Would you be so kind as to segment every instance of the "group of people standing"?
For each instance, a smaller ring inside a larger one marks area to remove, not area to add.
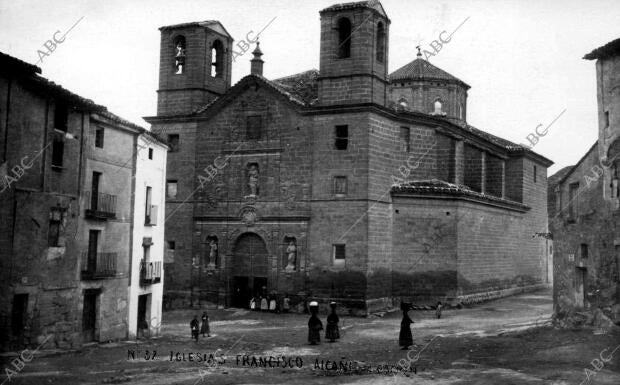
[[[281,299],[281,305],[277,300],[275,294],[270,296],[264,296],[252,297],[250,301],[250,309],[253,310],[267,311],[279,313],[282,312],[289,312],[290,308],[290,300],[287,295]]]
[[[320,340],[320,333],[323,329],[323,325],[322,322],[317,315],[319,309],[317,301],[312,301],[309,305],[311,316],[308,322],[308,342],[313,345],[317,344]],[[336,302],[330,302],[331,313],[327,318],[327,325],[325,331],[325,338],[331,342],[333,342],[340,338],[339,327],[339,318],[336,312]]]
[[[402,317],[399,338],[399,344],[404,351],[414,344],[410,326],[414,322],[408,315],[409,310],[412,310],[412,305],[408,303],[401,303]],[[319,343],[321,339],[321,332],[323,329],[323,324],[318,315],[319,307],[316,301],[309,302],[309,309],[311,316],[308,322],[308,342],[312,345]],[[331,313],[327,317],[327,325],[325,331],[325,339],[334,342],[340,338],[339,323],[339,318],[336,312],[336,302],[330,302]],[[196,314],[190,323],[190,327],[192,336],[197,342],[200,335],[210,337],[209,317],[206,311],[201,316],[202,323],[201,325]],[[268,302],[266,297],[260,297],[260,310],[267,311],[278,311],[275,297],[270,298]],[[441,302],[438,302],[436,308],[436,317],[440,319],[443,306]],[[251,309],[256,310],[254,297],[252,299]],[[288,305],[286,309],[288,312]]]
[[[192,336],[195,340],[197,342],[201,333],[204,339],[206,333],[207,337],[210,337],[209,317],[206,311],[204,311],[201,317],[202,324],[200,325],[197,314],[190,323],[190,327]]]

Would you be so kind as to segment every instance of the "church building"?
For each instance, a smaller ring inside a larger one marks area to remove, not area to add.
[[[231,86],[231,69],[236,48],[224,25],[214,20],[162,26],[157,116],[146,118],[155,132],[168,141],[165,235],[166,239],[164,306],[178,307],[208,302],[224,306],[248,307],[251,296],[289,297],[292,308],[301,310],[307,300],[337,301],[356,315],[397,306],[402,299],[416,304],[473,302],[538,288],[548,283],[546,241],[535,234],[547,232],[547,169],[553,162],[531,150],[475,128],[467,123],[467,94],[470,86],[420,57],[390,74],[388,70],[390,20],[379,1],[336,4],[320,11],[320,68],[277,79],[263,77],[264,56],[258,42],[252,53],[249,74]]]

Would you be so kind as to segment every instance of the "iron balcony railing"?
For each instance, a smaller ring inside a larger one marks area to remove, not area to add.
[[[93,195],[90,191],[85,193],[87,201],[86,216],[88,217],[100,219],[112,219],[116,218],[116,202],[118,196],[104,193],[97,193]]]
[[[141,261],[140,274],[140,281],[142,285],[145,285],[157,283],[161,281],[162,269],[162,261],[152,262],[148,262],[144,261]]]
[[[81,274],[82,280],[104,279],[116,276],[117,272],[117,267],[118,253],[114,252],[98,253],[94,253],[86,251],[82,253]]]

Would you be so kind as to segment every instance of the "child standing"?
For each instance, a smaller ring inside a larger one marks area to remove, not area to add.
[[[439,301],[437,302],[436,311],[436,318],[439,319],[441,318],[441,315],[443,306],[441,301]]]

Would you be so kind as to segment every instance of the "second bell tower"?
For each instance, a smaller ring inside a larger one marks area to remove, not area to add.
[[[321,23],[319,91],[319,105],[334,105],[368,103],[386,105],[388,77],[389,19],[379,1],[362,1],[362,2],[339,4],[323,9],[320,13]]]

